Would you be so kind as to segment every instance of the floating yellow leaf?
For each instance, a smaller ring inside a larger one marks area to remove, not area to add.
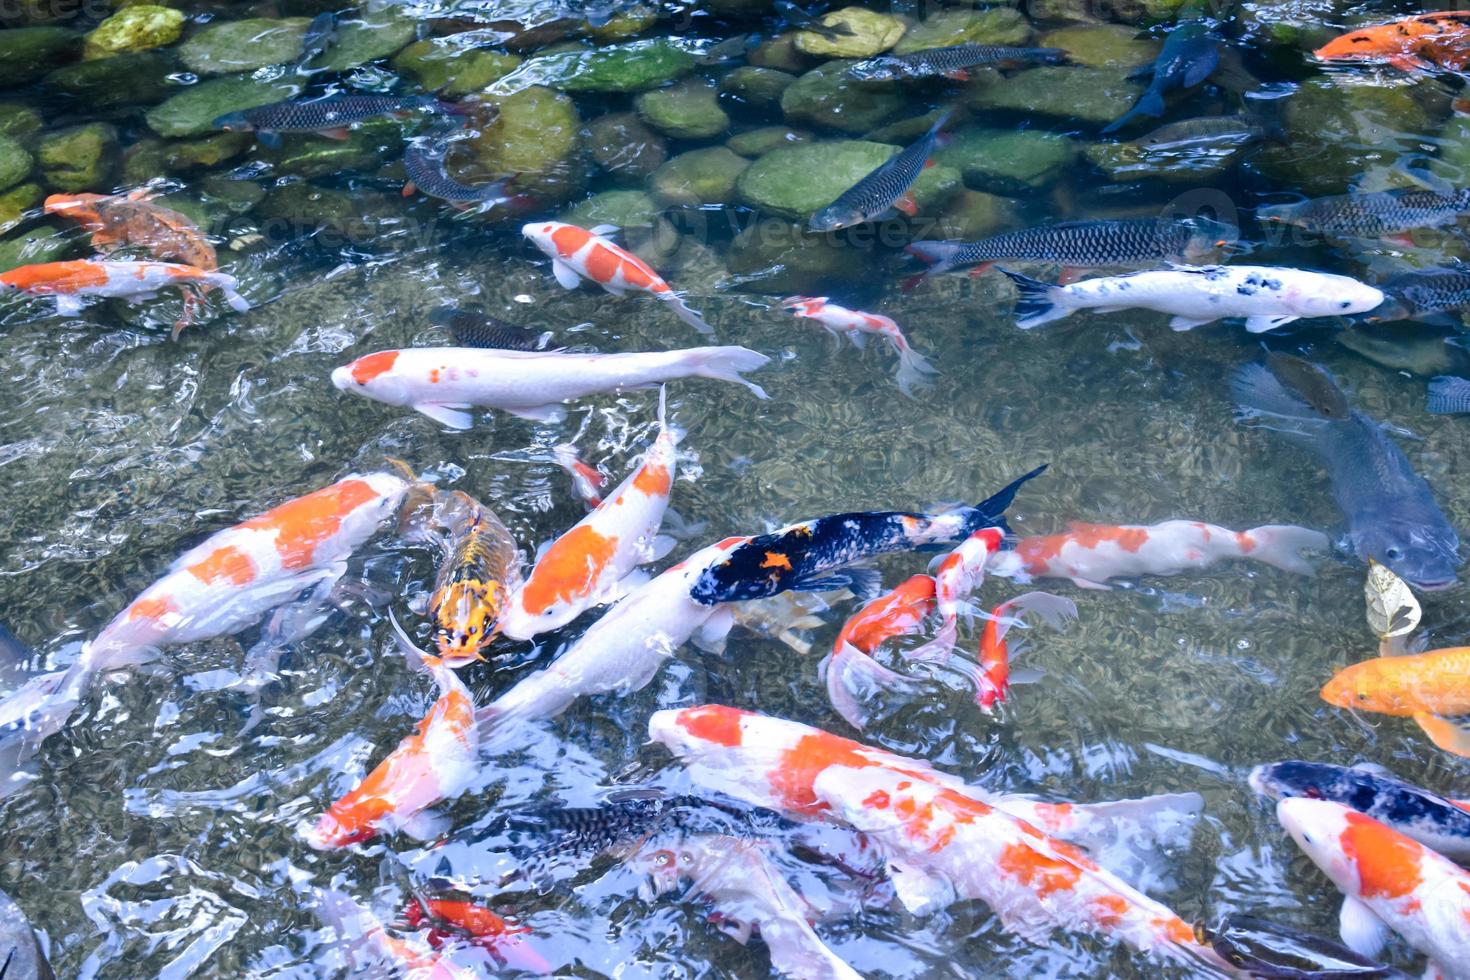
[[[1418,626],[1422,615],[1419,603],[1406,583],[1386,567],[1370,559],[1369,570],[1364,588],[1368,625],[1381,640],[1410,633]]]

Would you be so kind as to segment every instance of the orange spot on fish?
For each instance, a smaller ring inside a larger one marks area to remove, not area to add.
[[[751,713],[722,705],[705,705],[680,711],[677,716],[677,723],[693,736],[702,740],[729,747],[742,745],[741,719]]]
[[[293,570],[309,567],[313,561],[316,548],[340,530],[343,519],[360,506],[378,499],[378,493],[364,480],[348,479],[282,504],[259,516],[243,523],[241,527],[276,531],[275,547],[280,555],[283,568]]]
[[[570,258],[590,240],[594,237],[589,231],[575,226],[564,225],[551,232],[550,239],[558,254],[564,259]]]
[[[177,612],[177,607],[173,601],[166,597],[140,599],[131,604],[127,613],[127,620],[144,619],[158,621],[170,614]]]
[[[1422,883],[1421,864],[1422,846],[1371,818],[1349,810],[1344,815],[1347,825],[1341,834],[1340,843],[1344,853],[1358,870],[1361,896],[1365,898],[1396,898],[1409,894]]]
[[[222,580],[228,581],[237,586],[244,586],[254,579],[256,570],[253,562],[247,554],[235,546],[226,546],[215,550],[198,563],[188,566],[187,570],[197,578],[207,584],[214,584]]]
[[[601,243],[594,243],[583,259],[585,275],[600,283],[610,283],[616,276],[623,264],[619,256],[609,247]]]
[[[1130,906],[1126,899],[1118,895],[1104,895],[1093,899],[1090,903],[1093,921],[1099,926],[1105,928],[1115,927],[1121,924],[1129,910]]]
[[[0,282],[16,288],[45,293],[70,292],[107,285],[109,278],[107,268],[104,264],[87,260],[32,264],[13,269],[0,276]]]
[[[1236,533],[1235,537],[1239,548],[1242,554],[1248,554],[1257,547],[1257,543],[1253,537],[1247,532],[1242,531]],[[1209,540],[1207,535],[1206,540]]]
[[[788,557],[784,553],[767,551],[761,564],[760,568],[776,568],[791,571],[792,565]]]
[[[671,475],[667,466],[659,464],[649,464],[645,463],[636,475],[632,484],[633,488],[648,496],[660,497],[669,495],[671,487]]]
[[[360,358],[353,362],[351,372],[354,381],[361,385],[365,385],[392,369],[399,355],[399,351],[393,350],[373,353]]]
[[[863,806],[881,810],[889,808],[890,803],[890,799],[889,795],[885,790],[876,790],[863,800]]]
[[[817,776],[831,766],[858,768],[881,765],[865,753],[865,747],[859,743],[825,732],[818,731],[803,736],[789,749],[781,753],[778,762],[768,776],[771,789],[786,806],[799,813],[814,813],[825,809],[827,805],[816,800],[813,784]],[[895,771],[928,782],[927,775],[889,766]],[[901,802],[893,807],[897,813]]]
[[[535,567],[522,590],[522,605],[528,613],[540,614],[558,602],[567,602],[587,594],[592,584],[611,560],[616,550],[618,538],[601,534],[590,525],[583,524],[573,528],[553,543]]]
[[[1081,870],[1069,863],[1057,860],[1039,852],[1026,843],[1005,845],[997,862],[999,869],[1030,889],[1040,898],[1045,898],[1059,891],[1071,891],[1081,878]]]

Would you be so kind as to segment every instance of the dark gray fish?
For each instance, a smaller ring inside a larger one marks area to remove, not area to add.
[[[508,350],[533,351],[545,349],[552,335],[550,331],[537,331],[502,320],[477,310],[446,308],[433,311],[429,318],[431,322],[448,330],[457,346]]]
[[[1470,372],[1470,353],[1455,343],[1457,336],[1440,327],[1410,322],[1387,324],[1352,324],[1336,334],[1337,342],[1375,363],[1394,370],[1406,370],[1423,377]]]
[[[853,29],[845,23],[827,25],[820,22],[821,13],[814,12],[800,6],[791,0],[775,0],[774,8],[790,26],[820,35],[829,40],[839,40],[853,35]]]
[[[1266,139],[1270,131],[1261,120],[1253,116],[1241,114],[1234,115],[1191,118],[1161,125],[1133,142],[1141,148],[1154,151],[1183,149],[1198,145],[1212,145],[1229,142],[1233,145],[1242,145]]]
[[[1363,768],[1291,760],[1257,766],[1248,777],[1249,784],[1255,792],[1274,800],[1291,797],[1326,799],[1352,808],[1462,864],[1470,860],[1470,814],[1447,798],[1388,775]]]
[[[967,78],[967,69],[1005,63],[1059,63],[1066,60],[1065,50],[1054,48],[1032,48],[978,44],[962,44],[946,47],[929,49],[904,55],[882,55],[853,64],[848,69],[849,76],[862,81],[883,81],[941,76]]]
[[[403,159],[409,183],[404,189],[405,196],[416,190],[435,198],[460,206],[490,206],[515,199],[515,195],[507,194],[508,180],[501,180],[479,185],[466,185],[449,176],[445,166],[445,160],[453,140],[438,140],[424,144],[411,140],[405,147]]]
[[[273,133],[292,132],[344,132],[350,125],[379,117],[416,111],[435,112],[451,112],[451,107],[432,96],[345,94],[307,100],[288,100],[226,114],[214,119],[213,127],[228,131],[249,131]]]
[[[1148,89],[1128,112],[1102,130],[1104,134],[1115,132],[1140,116],[1158,117],[1164,113],[1164,96],[1167,92],[1191,88],[1202,83],[1219,65],[1219,38],[1211,32],[1210,26],[1203,20],[1186,20],[1174,27],[1167,36],[1160,53],[1151,67],[1152,79]]]
[[[953,269],[979,265],[982,270],[997,261],[1032,261],[1055,262],[1072,269],[1135,266],[1153,266],[1168,262],[1194,265],[1205,264],[1238,238],[1238,228],[1206,218],[1157,219],[1134,219],[1069,221],[1004,233],[972,243],[925,241],[911,243],[905,250],[930,266],[923,274],[905,283],[905,289],[926,278]]]
[[[1458,535],[1437,505],[1432,490],[1378,422],[1351,408],[1346,419],[1331,419],[1317,411],[1299,391],[1288,387],[1292,380],[1272,370],[1282,362],[1274,359],[1270,366],[1258,363],[1243,366],[1232,378],[1232,388],[1242,419],[1258,419],[1290,444],[1314,453],[1328,472],[1337,505],[1346,519],[1352,552],[1361,560],[1376,559],[1409,583],[1425,589],[1440,589],[1454,584],[1460,563]],[[1315,371],[1321,375],[1315,385],[1336,387],[1329,375],[1308,363],[1298,371]]]
[[[305,72],[307,64],[313,59],[327,49],[335,38],[336,30],[336,14],[332,12],[323,12],[312,19],[303,37],[302,49],[294,67],[299,72]]]
[[[1395,275],[1377,285],[1389,298],[1381,307],[1369,313],[1365,318],[1369,323],[1415,318],[1449,311],[1470,309],[1470,267],[1449,266],[1414,270]]]
[[[1450,376],[1440,376],[1432,379],[1428,386],[1426,410],[1434,414],[1459,414],[1470,413],[1470,381],[1463,378]]]
[[[1395,235],[1417,229],[1442,227],[1455,223],[1460,216],[1470,214],[1470,187],[1447,192],[1413,189],[1400,189],[1361,194],[1334,195],[1290,204],[1275,205],[1258,208],[1257,215],[1262,222],[1289,224],[1317,234],[1335,238],[1377,238]]]
[[[1353,978],[1383,978],[1387,980],[1406,980],[1407,974],[1375,962],[1336,942],[1282,925],[1246,915],[1229,914],[1218,927],[1207,930],[1209,943],[1221,957],[1250,976],[1267,980],[1349,980]]]
[[[0,890],[0,980],[54,980],[54,974],[44,954],[34,931],[20,907],[4,892]]]
[[[936,145],[939,131],[949,118],[949,112],[943,112],[924,136],[892,157],[841,194],[835,201],[812,216],[808,225],[814,231],[827,232],[883,218],[894,209],[895,203],[908,191],[924,168]]]
[[[1267,365],[1286,387],[1304,400],[1312,411],[1328,419],[1339,420],[1349,419],[1351,408],[1344,394],[1324,371],[1313,364],[1298,357],[1272,352],[1265,355]]]

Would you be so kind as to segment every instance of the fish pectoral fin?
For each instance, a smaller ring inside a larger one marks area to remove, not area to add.
[[[564,288],[569,290],[578,288],[582,280],[581,276],[569,265],[562,260],[558,258],[553,260],[552,265],[553,274],[557,282]]]
[[[1170,319],[1169,324],[1170,328],[1175,331],[1185,331],[1213,322],[1216,318],[1206,318],[1204,319],[1181,316],[1175,316]]]
[[[784,584],[791,590],[811,592],[825,592],[847,587],[860,597],[869,598],[877,596],[882,591],[881,574],[878,570],[870,568],[848,568],[839,571],[828,573],[811,573],[798,576]]]
[[[430,403],[419,403],[412,406],[420,413],[446,427],[457,430],[467,430],[471,428],[473,423],[473,417],[469,412],[446,405]]]
[[[734,612],[731,606],[725,605],[719,607],[692,635],[692,641],[697,648],[708,653],[722,653],[725,646],[725,639],[734,624]]]
[[[559,405],[546,405],[541,406],[506,408],[506,412],[519,418],[545,423],[559,423],[565,416],[565,409]]]
[[[894,201],[893,207],[904,214],[910,216],[916,215],[920,207],[911,192],[906,192]]]
[[[262,131],[257,131],[255,135],[257,142],[269,149],[279,149],[282,144],[282,140],[281,135],[273,131],[266,130]]]
[[[1248,332],[1253,333],[1267,332],[1301,318],[1296,315],[1281,315],[1277,316],[1258,315],[1246,317],[1245,326]]]
[[[947,879],[939,875],[891,859],[887,861],[888,873],[898,898],[907,910],[916,915],[926,915],[939,911],[956,901],[955,889]]]
[[[1398,54],[1388,58],[1386,63],[1400,70],[1408,72],[1420,70],[1430,70],[1437,67],[1429,61],[1407,54]]]
[[[652,576],[646,571],[642,569],[634,569],[620,579],[609,588],[606,595],[600,598],[600,602],[605,603],[619,601],[632,592],[651,581]]]
[[[1339,930],[1343,943],[1355,952],[1369,958],[1375,958],[1386,944],[1389,934],[1389,927],[1360,899],[1346,897],[1339,915]]]
[[[677,545],[677,541],[672,535],[660,534],[652,538],[647,545],[644,552],[644,556],[640,556],[644,562],[658,561],[669,555]]]
[[[847,331],[846,335],[849,339],[855,348],[860,350],[865,349],[866,343],[866,335],[860,331],[852,330],[854,331]]]
[[[1413,719],[1438,748],[1462,757],[1470,758],[1470,715],[1452,718],[1421,712],[1413,715]]]
[[[79,315],[84,306],[83,302],[76,297],[63,294],[54,294],[54,300],[58,315],[70,317]]]
[[[622,228],[614,224],[604,223],[595,226],[589,229],[590,233],[603,237],[612,237],[621,234]]]
[[[413,814],[400,822],[396,822],[396,829],[405,834],[420,841],[433,840],[448,831],[452,825],[448,817],[433,810],[427,809]]]

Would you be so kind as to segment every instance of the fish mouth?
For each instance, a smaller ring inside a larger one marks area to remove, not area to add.
[[[1456,585],[1458,581],[1456,577],[1451,577],[1447,579],[1433,580],[1409,580],[1414,587],[1424,591],[1444,591]]]

